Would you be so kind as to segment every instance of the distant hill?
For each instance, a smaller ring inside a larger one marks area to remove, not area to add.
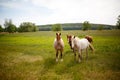
[[[63,23],[65,24],[61,24],[61,25],[64,31],[65,30],[81,30],[83,26],[83,23]],[[91,29],[93,30],[97,30],[99,25],[102,25],[104,30],[109,30],[117,28],[113,25],[99,24],[94,24],[90,23],[91,25]],[[51,24],[47,25],[38,25],[39,31],[50,31],[52,27],[52,25],[53,25],[55,24]]]

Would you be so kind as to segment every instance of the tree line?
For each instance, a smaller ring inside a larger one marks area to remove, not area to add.
[[[112,29],[120,29],[120,14],[117,19],[117,22],[115,27],[111,26],[109,27],[106,25],[99,24],[95,27],[97,27],[97,31],[98,30],[110,29],[114,28]],[[91,27],[94,25],[89,23],[91,22],[87,21],[84,21],[82,24],[81,30],[86,31],[86,30],[90,30],[94,27]],[[52,29],[50,30],[55,31],[59,31],[63,30],[62,26],[64,25],[61,24],[54,24],[53,26],[52,24]],[[70,23],[70,25],[71,25],[71,24]],[[75,26],[74,25],[74,27],[75,27]],[[77,28],[78,28],[78,27],[77,26]],[[79,28],[80,30],[80,27]],[[50,29],[50,28],[49,27],[49,29]],[[72,28],[72,30],[73,30],[73,29]]]
[[[25,22],[21,23],[19,27],[16,27],[16,24],[15,26],[10,18],[9,20],[5,20],[4,25],[4,29],[0,24],[0,32],[7,32],[11,33],[18,32],[36,32],[38,30],[37,26],[33,23],[29,22]]]
[[[19,27],[15,27],[17,26],[13,24],[11,19],[7,20],[5,20],[4,27],[4,29],[0,24],[0,32],[7,32],[11,33],[18,32],[34,32],[38,31],[38,27],[33,23],[29,22],[25,22],[21,23]],[[81,25],[83,25],[82,28],[83,31],[90,30],[92,25],[88,22],[90,21],[83,21],[85,22]],[[62,25],[60,24],[53,24],[52,27],[52,29],[50,30],[55,31],[59,31],[63,30]],[[116,29],[120,29],[120,14],[117,19],[116,28]],[[104,26],[102,25],[98,25],[97,29],[99,30],[103,30],[104,28]]]
[[[19,27],[16,27],[12,22],[12,20],[5,20],[4,27],[6,28],[2,28],[1,24],[0,27],[0,32],[7,32],[11,33],[18,32],[34,32],[38,31],[38,27],[33,23],[29,22],[25,22],[21,23]],[[51,30],[54,31],[62,31],[63,29],[61,24],[53,24]],[[83,24],[82,30],[84,31],[92,29],[91,28],[91,24],[87,21],[86,20]],[[103,25],[99,25],[98,28],[98,30],[103,30],[104,25],[103,27]]]

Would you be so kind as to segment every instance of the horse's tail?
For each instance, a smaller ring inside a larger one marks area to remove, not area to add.
[[[90,49],[94,52],[94,48],[92,44],[89,44]]]

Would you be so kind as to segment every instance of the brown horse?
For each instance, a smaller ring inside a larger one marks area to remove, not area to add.
[[[61,37],[61,33],[56,33],[56,37],[54,41],[54,47],[56,51],[56,62],[58,62],[58,56],[60,50],[60,55],[61,61],[63,61],[62,54],[64,47],[64,43]]]
[[[67,35],[67,39],[69,46],[70,44],[71,49],[72,49],[71,45],[71,41],[72,35]]]
[[[86,35],[85,37],[91,44],[93,41],[93,40],[92,36]]]

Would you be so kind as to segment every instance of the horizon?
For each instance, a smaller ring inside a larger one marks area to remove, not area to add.
[[[61,24],[83,24],[85,22],[77,22],[79,23],[74,22],[76,23],[60,23],[48,24],[42,24],[44,25],[48,25]],[[116,26],[114,25],[107,24],[97,23],[91,23],[88,21],[90,24],[94,24],[101,25],[105,25]],[[38,24],[37,26],[39,26]]]
[[[14,24],[18,27],[22,22],[31,22],[36,24],[37,25],[44,25],[60,23],[60,24],[69,23],[82,23],[85,21],[89,21],[89,23],[98,24],[112,25],[116,25],[118,15],[120,15],[120,5],[119,7],[120,0],[48,0],[18,0],[20,1],[14,0],[0,0],[0,14],[1,12],[0,19],[0,25],[3,25],[5,21],[5,19],[11,19],[13,23]]]

